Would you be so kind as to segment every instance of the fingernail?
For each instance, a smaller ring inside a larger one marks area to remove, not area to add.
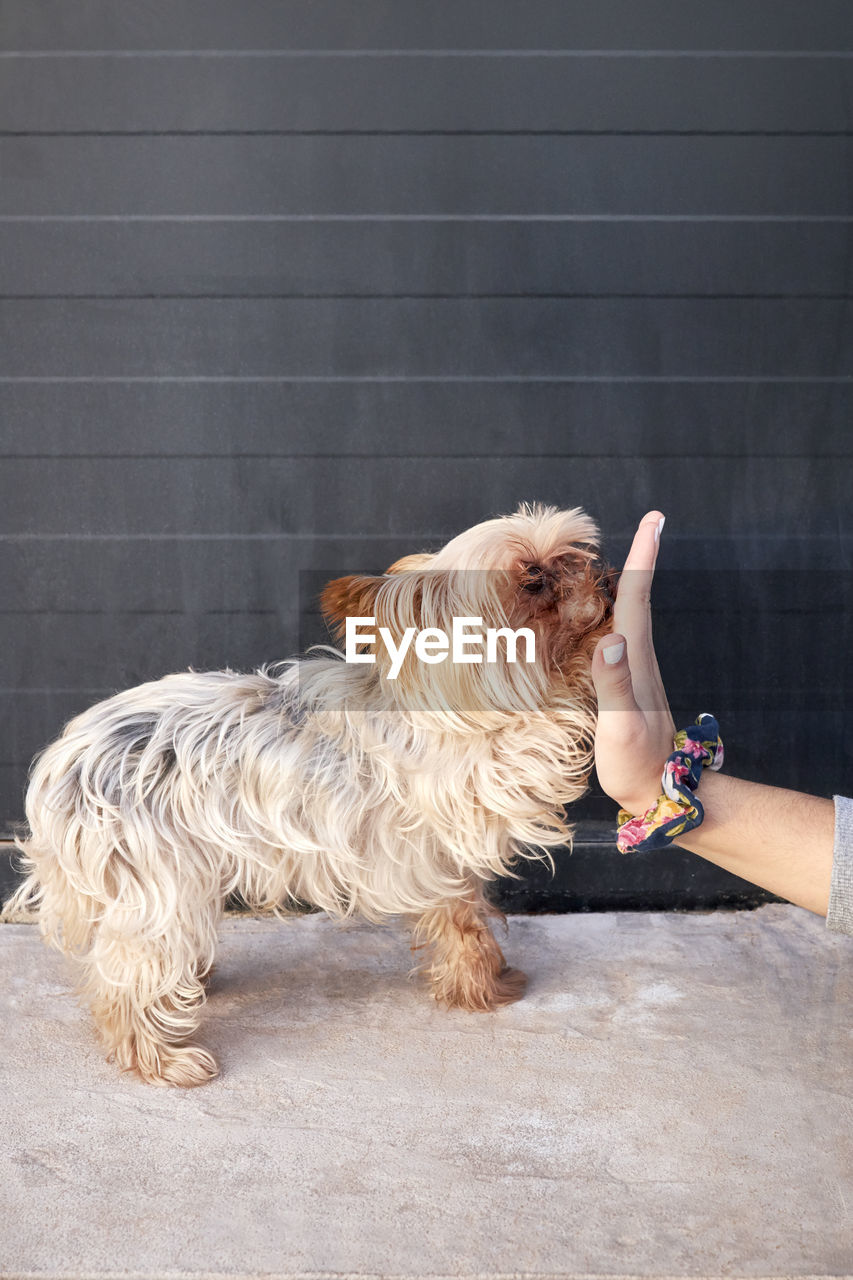
[[[609,665],[615,665],[620,661],[623,655],[625,647],[624,641],[607,647],[602,650],[604,662]]]
[[[658,542],[664,526],[666,517],[662,515],[656,527],[655,538],[655,542]]]

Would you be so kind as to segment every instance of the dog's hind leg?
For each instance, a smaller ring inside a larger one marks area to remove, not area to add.
[[[424,913],[415,926],[415,948],[429,946],[433,959],[424,966],[436,1000],[445,1005],[473,1011],[492,1010],[520,999],[526,986],[526,976],[518,970],[507,967],[503,954],[488,923],[489,917],[504,918],[499,910],[487,902],[478,885],[470,899],[442,902]]]
[[[45,938],[74,959],[79,974],[78,984],[112,1058],[122,1070],[134,1070],[148,1082],[189,1087],[204,1083],[217,1073],[216,1061],[206,1050],[187,1042],[198,1027],[205,993],[203,982],[213,963],[221,899],[215,866],[202,876],[206,864],[200,855],[194,861],[187,848],[181,857],[134,828],[106,830],[96,824],[85,826],[59,814],[52,841],[41,835],[22,844],[31,878],[10,905],[15,908],[24,897],[37,903],[39,923]]]
[[[135,1071],[149,1083],[191,1087],[204,1084],[218,1073],[216,1061],[206,1049],[187,1042],[198,1026],[205,996],[203,979],[213,960],[201,961],[189,938],[176,932],[172,937],[143,938],[110,929],[108,921],[100,922],[90,951],[82,960],[85,976],[81,987],[111,1057],[122,1070]]]

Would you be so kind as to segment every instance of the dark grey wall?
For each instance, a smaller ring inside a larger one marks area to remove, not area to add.
[[[140,0],[132,6],[89,0],[4,0],[0,5],[0,422],[0,601],[5,672],[0,693],[2,823],[20,819],[27,762],[73,713],[111,691],[180,667],[247,667],[288,654],[318,633],[304,586],[327,573],[376,568],[527,498],[586,507],[599,519],[617,564],[643,511],[656,505],[669,514],[657,599],[661,663],[679,719],[713,708],[722,720],[734,772],[812,791],[853,790],[853,746],[844,718],[851,685],[853,274],[853,8],[847,0],[619,0],[359,1]],[[744,887],[686,855],[627,865],[608,846],[613,806],[594,793],[577,812],[602,824],[551,886],[533,876],[509,900],[527,906],[667,905],[746,899]]]

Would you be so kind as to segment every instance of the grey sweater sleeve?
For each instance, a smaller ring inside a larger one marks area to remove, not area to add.
[[[834,851],[830,893],[826,924],[830,930],[853,935],[853,799],[836,795],[834,799],[835,809]]]

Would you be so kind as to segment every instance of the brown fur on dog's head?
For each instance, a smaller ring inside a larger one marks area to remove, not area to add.
[[[398,638],[409,628],[438,628],[449,633],[453,616],[482,616],[484,628],[531,628],[536,638],[536,671],[525,671],[504,661],[501,665],[504,689],[513,704],[524,686],[523,702],[528,706],[535,687],[537,704],[547,699],[547,686],[555,680],[575,680],[578,660],[588,666],[593,646],[608,620],[612,603],[612,578],[598,560],[598,531],[594,522],[579,509],[564,511],[542,506],[523,506],[513,515],[484,522],[457,536],[436,554],[418,553],[398,559],[383,576],[352,575],[331,581],[321,595],[321,608],[337,639],[343,639],[347,617],[373,617]],[[399,693],[416,686],[423,695],[443,696],[453,684],[459,697],[476,686],[493,701],[501,691],[497,671],[485,672],[480,664],[451,672],[452,663],[425,667],[412,654],[407,657]],[[377,645],[377,669],[383,671],[383,654]]]

